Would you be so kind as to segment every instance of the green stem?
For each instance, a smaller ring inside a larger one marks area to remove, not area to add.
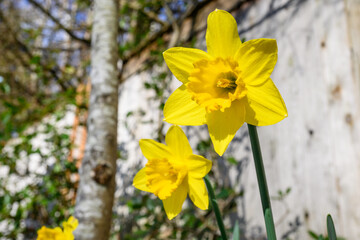
[[[210,202],[214,211],[216,218],[221,234],[223,240],[227,240],[226,232],[225,229],[221,214],[218,206],[214,191],[211,184],[209,179],[207,175],[204,178],[210,197]]]
[[[271,207],[269,194],[267,185],[265,172],[262,157],[257,131],[255,126],[248,124],[248,127],[250,139],[256,171],[261,200],[266,227],[268,239],[271,240],[276,240],[276,237],[274,223],[271,211]]]

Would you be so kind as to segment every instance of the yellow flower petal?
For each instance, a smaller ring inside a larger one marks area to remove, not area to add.
[[[61,238],[61,240],[74,240],[75,238],[72,232],[68,231],[64,231],[64,234],[65,238]]]
[[[165,145],[157,142],[151,139],[141,139],[139,142],[140,147],[143,154],[148,160],[153,159],[161,159],[165,158],[167,159],[171,159],[173,156],[170,151],[168,147],[168,146]]]
[[[248,86],[248,93],[247,97],[248,101],[248,104],[246,104],[246,116],[245,121],[250,124],[257,126],[262,126],[274,124],[284,119],[288,115],[286,107],[284,102],[278,90],[270,78],[261,85],[253,86]]]
[[[185,134],[180,127],[176,126],[172,126],[168,131],[165,138],[165,141],[167,145],[171,150],[173,154],[183,160],[192,154],[192,150],[188,140]]]
[[[201,209],[204,210],[208,209],[209,202],[208,193],[206,188],[205,183],[203,179],[197,179],[189,177],[188,183],[189,185],[189,196],[192,201],[195,205],[196,206]]]
[[[64,230],[68,230],[73,231],[77,228],[78,224],[78,220],[72,216],[70,216],[68,220],[63,222]]]
[[[206,114],[205,108],[199,106],[196,102],[191,99],[191,94],[187,91],[186,86],[183,85],[173,92],[166,102],[164,108],[164,121],[172,124],[181,125],[200,125],[205,124],[206,120],[205,116]]]
[[[37,239],[38,240],[63,240],[65,237],[64,233],[62,232],[61,228],[57,227],[53,229],[42,226],[42,228],[37,231],[38,236]]]
[[[203,51],[198,49],[178,47],[174,47],[167,50],[162,54],[168,67],[178,80],[184,83],[187,83],[190,72],[194,69],[193,63],[202,59],[206,59],[210,58],[209,54]]]
[[[164,200],[163,199],[164,208],[168,218],[171,220],[181,212],[182,206],[186,198],[188,191],[188,185],[187,181],[183,181],[183,183],[173,192],[171,196]]]
[[[212,161],[209,160],[201,156],[197,155],[192,155],[188,158],[187,163],[188,161],[188,173],[189,177],[196,178],[203,178],[211,169],[212,165]]]
[[[243,124],[245,120],[245,100],[236,100],[232,102],[232,107],[228,108],[223,112],[219,111],[212,112],[207,114],[207,123],[210,136],[214,146],[215,151],[221,156],[222,156],[231,140],[232,140],[236,132]]]
[[[207,20],[207,28],[206,35],[207,51],[211,56],[216,57],[220,57],[224,58],[233,57],[235,52],[239,49],[241,45],[241,41],[238,34],[237,28],[237,24],[233,16],[229,13],[225,11],[216,9],[216,10],[210,13]]]
[[[78,224],[78,220],[72,216],[70,217],[69,217],[68,221],[63,222],[64,232],[64,233],[66,236],[66,240],[74,240],[74,238],[73,231],[77,228]]]
[[[254,86],[260,84],[261,84],[269,78],[276,64],[277,60],[277,45],[275,39],[257,39],[253,40],[250,40],[242,44],[238,52],[236,53],[235,58],[238,62],[241,67],[242,72],[241,76],[246,85],[250,85]]]
[[[140,190],[148,192],[151,192],[150,188],[145,184],[147,183],[146,174],[145,167],[144,167],[136,174],[133,180],[133,186]]]

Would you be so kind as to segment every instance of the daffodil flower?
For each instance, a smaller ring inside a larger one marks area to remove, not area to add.
[[[238,35],[236,21],[228,12],[221,10],[216,10],[208,15],[206,36],[207,52],[197,49],[177,47],[171,48],[163,53],[165,62],[177,79],[183,83],[168,99],[164,108],[164,120],[169,123],[180,125],[198,125],[207,124],[210,136],[216,152],[222,156],[237,130],[246,122],[252,125],[261,126],[274,124],[287,117],[287,111],[284,101],[270,77],[277,60],[277,45],[275,39],[254,39],[242,43]]]
[[[203,178],[210,170],[212,165],[211,161],[199,155],[194,155],[186,136],[179,126],[172,126],[168,131],[165,138],[166,145],[162,144],[150,139],[143,139],[139,142],[142,153],[148,160],[146,166],[139,171],[134,178],[133,185],[140,190],[152,193],[162,200],[167,217],[171,220],[181,212],[182,206],[188,194],[193,203],[199,208],[203,210],[208,209],[209,200],[207,190]]]
[[[59,227],[53,228],[55,229],[48,228],[44,226],[39,230],[38,231],[38,235],[37,240],[74,240],[74,236],[72,232],[77,228],[78,224],[78,220],[72,216],[67,220],[69,221],[64,221],[63,224],[64,230],[63,230]]]

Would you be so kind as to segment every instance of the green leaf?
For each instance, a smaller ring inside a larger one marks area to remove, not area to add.
[[[150,83],[146,82],[145,81],[144,86],[147,90],[148,89],[152,88],[152,85]]]
[[[308,231],[308,234],[314,239],[318,239],[318,235],[312,231]]]
[[[149,211],[153,212],[155,208],[155,203],[152,199],[148,198],[146,201],[146,206]]]
[[[332,218],[330,214],[328,214],[327,217],[327,228],[329,240],[335,240],[337,239],[336,234],[335,228],[334,225]]]
[[[9,85],[7,83],[3,83],[5,84],[0,85],[2,91],[6,94],[10,93],[11,89]]]
[[[237,165],[237,162],[235,158],[233,157],[228,157],[227,160],[230,164]]]
[[[211,142],[209,138],[208,140],[201,140],[196,147],[196,148],[199,152],[203,153],[207,151],[208,151],[211,146]]]
[[[39,64],[40,62],[40,56],[33,56],[30,60],[30,64]]]
[[[7,124],[10,120],[12,116],[11,112],[6,112],[6,115],[5,113],[2,119],[3,124]]]
[[[185,224],[184,225],[188,227],[194,228],[195,226],[195,222],[196,224],[197,219],[194,214],[192,214],[186,213],[188,214],[183,214],[184,217],[183,217],[185,221]]]
[[[126,115],[127,118],[135,114],[134,113],[133,111],[129,111]]]
[[[325,240],[323,236],[321,235],[319,235],[318,238],[318,240]]]
[[[216,196],[216,198],[222,199],[224,199],[228,198],[231,193],[232,191],[233,193],[232,189],[228,189],[225,188],[221,189],[220,194],[219,192]]]
[[[235,240],[239,240],[240,238],[240,232],[238,220],[235,222],[235,225],[233,231],[233,235],[232,239]]]

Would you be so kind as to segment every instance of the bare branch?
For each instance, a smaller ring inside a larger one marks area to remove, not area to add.
[[[72,38],[85,44],[88,46],[90,46],[90,40],[88,39],[81,38],[75,35],[74,32],[65,26],[47,10],[40,4],[34,0],[30,0],[28,1],[32,4],[43,13],[47,16],[63,30]]]
[[[125,63],[131,59],[133,57],[137,55],[149,45],[154,42],[160,37],[166,33],[172,30],[173,28],[172,24],[166,23],[165,23],[159,31],[150,35],[145,38],[134,48],[125,55],[122,60]],[[186,11],[177,21],[177,25],[179,25],[180,26],[182,22],[200,9],[209,3],[213,1],[214,0],[205,0],[194,5],[190,5]]]
[[[165,10],[166,14],[170,21],[172,25],[173,31],[173,33],[169,42],[168,47],[169,48],[174,47],[177,43],[179,41],[180,35],[180,29],[179,25],[174,16],[172,11],[165,1],[163,6]]]

